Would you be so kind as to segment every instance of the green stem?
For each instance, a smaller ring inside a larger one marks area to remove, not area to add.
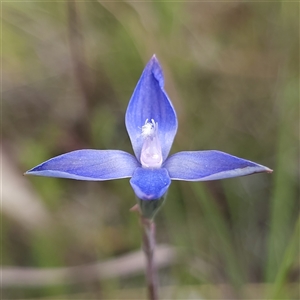
[[[146,258],[146,278],[147,282],[149,299],[152,300],[158,300],[158,281],[157,274],[154,261],[155,241],[155,224],[153,220],[148,219],[141,216],[141,221],[143,232],[143,250],[145,254]]]

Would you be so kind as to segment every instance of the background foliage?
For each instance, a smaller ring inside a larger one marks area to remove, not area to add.
[[[56,155],[81,148],[120,149],[132,152],[124,123],[125,110],[136,83],[147,61],[155,52],[164,69],[166,89],[178,113],[179,128],[172,151],[216,149],[255,161],[274,169],[274,173],[203,183],[173,182],[165,205],[157,217],[157,242],[174,246],[178,258],[160,272],[161,297],[176,299],[299,299],[299,201],[298,153],[299,123],[299,2],[238,2],[140,1],[22,2],[2,1],[2,156],[3,190],[1,239],[3,268],[15,267],[18,275],[24,267],[39,268],[68,267],[106,261],[140,249],[141,239],[138,218],[128,210],[135,204],[134,195],[127,180],[97,183],[81,182],[51,178],[22,178],[24,171]],[[23,286],[19,276],[3,277],[2,297],[8,299],[32,298],[81,299],[140,299],[144,292],[143,271],[138,274],[70,284]]]

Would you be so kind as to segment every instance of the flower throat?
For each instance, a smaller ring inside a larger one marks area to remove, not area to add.
[[[163,161],[161,147],[158,136],[158,123],[156,123],[152,118],[150,123],[147,119],[142,127],[142,132],[141,134],[144,139],[143,145],[142,147],[140,159],[143,168],[160,168],[162,164]]]

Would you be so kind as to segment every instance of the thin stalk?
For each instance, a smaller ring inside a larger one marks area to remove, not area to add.
[[[145,254],[146,258],[146,278],[148,290],[148,295],[150,300],[158,300],[158,282],[157,273],[154,261],[154,254],[156,242],[155,237],[155,225],[154,221],[146,218],[141,215],[140,217],[143,233],[143,250]]]

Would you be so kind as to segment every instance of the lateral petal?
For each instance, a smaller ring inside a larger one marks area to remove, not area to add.
[[[25,175],[34,175],[52,177],[66,178],[80,180],[98,181],[131,177],[135,169],[140,165],[134,156],[126,152],[117,150],[94,150],[86,149],[84,150],[80,150],[74,151],[55,157],[44,162],[26,172]]]
[[[262,165],[219,151],[213,150],[207,151],[186,151],[177,153],[168,158],[163,167],[167,169],[172,180],[201,181],[215,180],[248,175],[261,172],[272,172],[272,170]]]

